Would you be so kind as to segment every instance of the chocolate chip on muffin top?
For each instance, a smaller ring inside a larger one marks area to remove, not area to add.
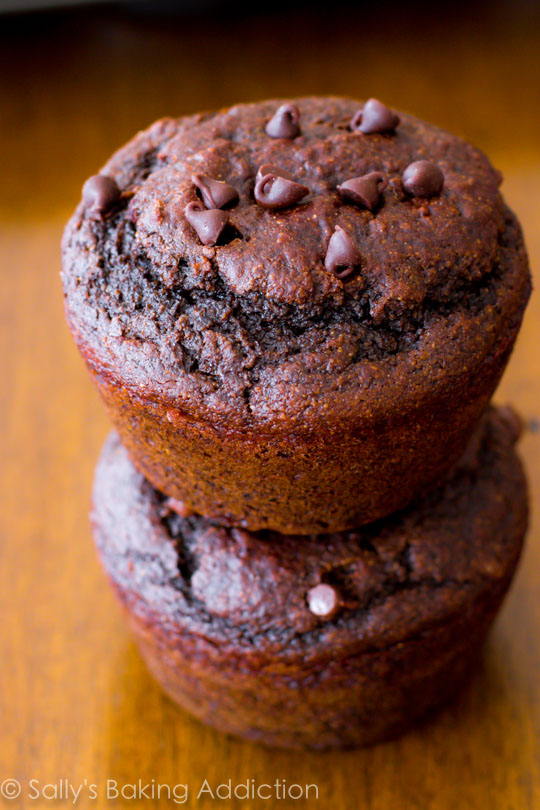
[[[338,224],[349,232],[361,249],[363,273],[381,310],[380,295],[389,302],[398,295],[402,305],[417,305],[419,297],[467,280],[474,263],[474,274],[490,271],[497,254],[498,237],[504,228],[504,213],[497,190],[497,175],[479,151],[453,136],[404,114],[394,134],[365,133],[350,126],[351,119],[364,108],[357,102],[331,98],[299,100],[298,105],[301,132],[295,137],[270,137],[265,129],[282,106],[277,102],[238,106],[218,113],[159,122],[118,153],[109,163],[106,170],[131,197],[115,226],[132,230],[131,255],[134,275],[141,271],[136,259],[147,256],[158,279],[166,286],[208,290],[220,279],[237,294],[263,295],[271,305],[286,304],[313,309],[325,302],[341,303],[345,295],[355,297],[356,287],[346,286],[323,268],[329,238]],[[198,201],[201,185],[193,175],[225,183],[240,195],[230,215],[237,237],[208,253],[182,213],[189,203]],[[262,164],[275,164],[311,193],[301,203],[280,214],[255,204],[256,173]],[[422,159],[431,161],[445,177],[444,190],[430,202],[431,216],[428,226],[403,188],[402,175],[409,166]],[[354,179],[371,172],[381,172],[390,181],[377,215],[344,202],[336,191]],[[483,235],[481,248],[477,241],[479,227]],[[452,283],[447,277],[451,267]]]
[[[64,242],[64,280],[69,312],[76,313],[77,328],[99,356],[128,357],[133,384],[169,390],[178,401],[204,403],[208,411],[233,410],[243,421],[267,409],[276,376],[295,400],[293,409],[300,419],[305,407],[316,407],[324,377],[341,391],[362,388],[376,365],[426,340],[433,320],[470,309],[486,312],[497,296],[489,286],[511,267],[523,280],[509,283],[518,298],[527,273],[520,231],[498,192],[499,177],[483,154],[463,140],[371,99],[366,103],[331,97],[242,104],[217,112],[159,121],[117,152],[103,169],[122,193],[105,217],[84,199],[67,227]],[[145,346],[143,363],[135,347]],[[280,399],[271,409],[287,407]]]

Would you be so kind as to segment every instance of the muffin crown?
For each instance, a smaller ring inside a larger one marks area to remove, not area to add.
[[[283,104],[279,101],[237,106],[217,113],[159,121],[120,150],[102,170],[114,178],[124,193],[124,204],[112,219],[112,227],[134,229],[127,258],[134,275],[144,272],[147,259],[156,277],[166,288],[217,292],[217,278],[235,295],[263,296],[276,320],[283,318],[279,306],[296,306],[308,317],[324,306],[340,306],[352,299],[364,303],[375,322],[381,322],[388,307],[406,310],[420,306],[427,296],[444,299],[459,285],[480,278],[494,267],[504,226],[504,210],[498,190],[499,177],[482,153],[460,139],[404,113],[394,131],[364,133],[350,125],[364,105],[359,102],[335,98],[307,98],[296,101],[301,129],[295,138],[269,137],[265,128]],[[229,184],[240,196],[229,208],[230,230],[215,245],[205,246],[185,216],[186,206],[201,199],[194,178],[196,174]],[[283,171],[310,192],[277,210],[258,204],[254,195],[258,168],[267,165]],[[325,269],[325,253],[336,226],[342,227],[357,246],[361,258],[357,275],[345,284]],[[388,183],[374,211],[340,198],[338,186],[374,171],[383,173]],[[433,163],[445,176],[441,192],[415,195],[404,190],[403,176],[410,165],[422,160]],[[85,222],[84,208],[79,213]]]
[[[366,103],[330,97],[243,104],[218,112],[158,121],[117,152],[101,171],[119,187],[121,196],[98,216],[82,201],[67,227],[63,247],[68,319],[85,336],[100,333],[99,359],[110,350],[113,369],[131,346],[144,344],[145,360],[130,358],[134,385],[149,389],[158,378],[161,394],[181,401],[184,408],[211,399],[208,410],[234,411],[244,423],[254,415],[274,419],[287,393],[283,390],[276,405],[267,406],[277,385],[296,386],[303,394],[292,409],[299,419],[306,406],[314,407],[328,380],[337,377],[340,391],[364,389],[374,365],[412,349],[434,320],[463,309],[466,315],[494,304],[491,281],[510,264],[519,266],[522,290],[512,281],[519,307],[526,296],[526,262],[521,235],[498,190],[500,176],[481,152],[460,139],[404,113],[398,114],[373,99]]]

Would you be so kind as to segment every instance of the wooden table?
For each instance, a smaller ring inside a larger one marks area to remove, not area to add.
[[[521,444],[531,483],[533,514],[528,546],[517,580],[494,630],[478,673],[460,698],[437,718],[401,740],[365,751],[312,755],[277,753],[221,736],[176,710],[147,675],[96,561],[87,521],[93,466],[109,425],[64,324],[59,278],[59,238],[85,177],[95,171],[113,149],[152,119],[269,95],[295,95],[314,91],[378,97],[465,135],[484,148],[505,174],[504,192],[523,224],[534,269],[540,261],[540,112],[537,93],[539,24],[531,6],[487,14],[473,6],[457,17],[449,9],[434,19],[408,5],[406,13],[343,11],[331,19],[319,11],[280,16],[197,18],[155,21],[112,14],[0,21],[0,117],[1,383],[0,636],[0,777],[21,780],[22,796],[4,804],[9,807],[72,806],[72,800],[33,800],[31,782],[84,784],[76,807],[105,807],[106,780],[190,785],[189,807],[321,807],[336,810],[521,810],[540,806],[538,739],[540,728],[540,565],[539,300],[533,296],[513,359],[496,398],[515,402],[531,425]],[[224,801],[195,795],[206,777],[211,784],[280,781],[319,785],[318,801]],[[111,806],[172,807],[175,802],[124,799]],[[101,798],[93,801],[90,785],[96,784]]]

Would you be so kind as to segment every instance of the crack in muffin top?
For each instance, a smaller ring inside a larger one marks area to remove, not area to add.
[[[234,377],[236,382],[226,396],[244,400],[266,369],[300,355],[322,369],[339,354],[343,368],[365,361],[378,361],[410,347],[433,313],[485,307],[492,277],[516,258],[524,265],[521,235],[498,190],[500,177],[483,154],[465,141],[404,113],[395,131],[364,134],[351,128],[351,121],[362,107],[360,102],[334,97],[297,99],[300,133],[294,138],[269,137],[265,128],[284,100],[239,105],[223,111],[158,121],[117,152],[102,170],[117,182],[122,196],[103,217],[95,217],[82,201],[68,225],[63,242],[64,272],[68,317],[77,310],[80,331],[92,334],[114,354],[122,356],[121,342],[146,344],[146,368],[167,381],[185,374],[196,378],[199,393],[211,394]],[[228,223],[216,244],[205,245],[186,215],[186,207],[194,203],[204,208],[193,175],[202,175],[228,183],[239,195],[227,208]],[[274,167],[310,190],[301,200],[279,211],[261,206],[253,196],[259,167]],[[430,161],[444,173],[444,186],[435,197],[412,196],[403,189],[402,175],[416,161]],[[354,273],[342,279],[324,267],[328,244],[337,226],[353,241],[359,259]],[[339,185],[372,172],[384,173],[378,204],[371,211],[346,199],[336,190]]]

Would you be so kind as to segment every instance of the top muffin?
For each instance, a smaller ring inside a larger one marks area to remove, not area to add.
[[[155,487],[193,511],[233,525],[292,534],[327,533],[365,524],[403,507],[442,479],[462,452],[494,390],[511,352],[530,290],[527,261],[518,224],[499,193],[500,176],[480,152],[464,141],[371,99],[364,104],[342,98],[309,98],[239,105],[225,111],[159,121],[125,146],[84,186],[82,200],[66,229],[63,248],[66,312],[71,329],[134,464]]]
[[[286,399],[288,420],[318,407],[321,393],[343,395],[365,385],[373,369],[411,350],[433,325],[436,340],[440,316],[493,305],[495,277],[505,274],[513,295],[523,300],[528,282],[521,235],[498,190],[500,176],[480,151],[458,138],[404,113],[397,114],[372,101],[365,104],[342,98],[304,98],[291,103],[278,100],[238,106],[219,112],[159,121],[114,155],[102,170],[119,188],[88,190],[65,231],[64,270],[68,316],[83,338],[113,367],[127,361],[129,381],[203,413],[219,413],[240,423],[274,420]]]

